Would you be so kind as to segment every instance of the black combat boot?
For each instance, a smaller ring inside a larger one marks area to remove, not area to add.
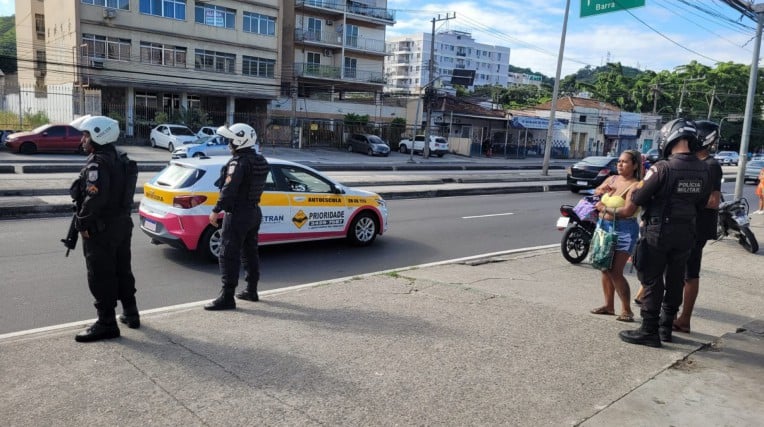
[[[86,329],[75,336],[75,341],[80,342],[91,342],[106,339],[110,339],[120,337],[120,331],[117,325],[113,310],[109,313],[103,313],[99,311],[98,320]]]
[[[205,310],[215,311],[222,310],[231,310],[236,308],[236,305],[234,297],[234,289],[223,288],[217,298],[204,306]]]
[[[259,297],[257,291],[257,286],[252,286],[248,284],[244,290],[236,294],[236,298],[240,299],[254,302],[259,301]]]
[[[659,329],[658,329],[660,340],[664,342],[672,342],[672,337],[673,323],[675,316],[674,314],[669,314],[664,310],[662,310],[660,315],[659,324]]]
[[[658,331],[658,325],[659,321],[657,313],[653,313],[642,310],[641,312],[642,320],[643,318],[641,327],[635,330],[627,330],[619,332],[619,336],[621,340],[628,343],[653,347],[660,347],[662,346]]]
[[[134,329],[140,328],[140,319],[137,307],[138,306],[126,307],[123,306],[123,314],[119,315],[118,318],[119,322],[126,324],[129,328]]]

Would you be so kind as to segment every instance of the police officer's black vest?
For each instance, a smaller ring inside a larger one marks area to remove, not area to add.
[[[254,178],[263,177],[263,173],[267,174],[267,170],[263,172],[263,166],[267,167],[267,162],[251,148],[245,148],[236,152],[232,159],[237,161],[237,167],[246,168],[247,172],[241,182],[239,192],[236,198],[236,205],[242,205],[253,206],[259,203],[264,186],[264,182],[260,182]]]
[[[660,218],[661,222],[694,224],[698,211],[698,205],[705,203],[708,193],[709,177],[707,165],[694,155],[689,153],[673,155],[666,161],[656,164],[667,177],[661,190],[655,195],[653,200],[646,209],[645,217],[651,222]]]
[[[108,195],[108,201],[103,211],[103,216],[108,218],[123,215],[129,215],[134,205],[134,196],[137,183],[138,171],[137,163],[129,159],[126,153],[119,153],[113,145],[109,144],[104,146],[99,146],[93,154],[99,164],[106,166],[105,172],[110,174],[110,191]]]

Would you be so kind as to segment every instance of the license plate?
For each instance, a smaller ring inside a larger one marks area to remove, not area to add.
[[[144,225],[143,223],[144,228],[155,233],[157,224],[154,222],[147,219],[144,219]]]
[[[577,181],[576,184],[580,186],[587,186],[588,184],[588,182],[584,181]]]
[[[559,229],[563,229],[567,227],[569,223],[569,218],[564,216],[562,216],[557,220],[556,227]]]

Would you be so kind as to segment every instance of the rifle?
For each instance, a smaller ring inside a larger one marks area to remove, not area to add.
[[[76,228],[76,223],[77,213],[75,210],[66,236],[63,240],[62,238],[61,241],[67,249],[65,255],[67,258],[71,249],[75,249],[78,241],[79,236],[79,232]]]

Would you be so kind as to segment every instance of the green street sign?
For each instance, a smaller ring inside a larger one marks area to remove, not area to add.
[[[584,17],[622,10],[636,7],[645,6],[645,0],[581,0],[581,10],[580,17]]]

